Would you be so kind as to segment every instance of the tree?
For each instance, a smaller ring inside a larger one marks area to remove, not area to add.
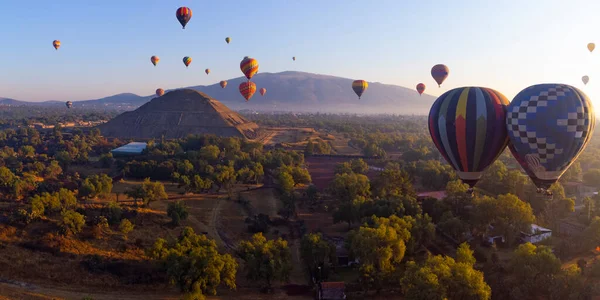
[[[585,247],[589,249],[592,249],[600,245],[600,217],[596,216],[597,217],[594,217],[590,223],[584,231],[581,238],[584,242]]]
[[[294,188],[295,184],[294,180],[292,175],[287,172],[283,171],[278,173],[277,178],[277,183],[279,191],[284,194],[288,194],[292,192]]]
[[[335,257],[336,251],[335,246],[330,242],[324,239],[320,233],[310,233],[304,235],[301,240],[300,251],[301,257],[305,264],[311,278],[316,280],[318,282],[325,280],[327,280],[329,271],[329,265],[335,263],[336,255]]]
[[[544,246],[536,246],[530,243],[526,243],[519,246],[515,251],[511,259],[508,269],[511,275],[512,283],[512,289],[511,293],[514,297],[523,298],[530,298],[538,296],[550,296],[552,286],[554,283],[554,279],[561,271],[561,261],[554,255],[550,249]]]
[[[164,188],[164,186],[161,182],[155,181],[157,182],[151,182],[149,178],[146,178],[142,184],[143,195],[142,199],[145,206],[148,206],[151,202],[169,198]]]
[[[19,150],[21,156],[28,158],[31,158],[35,156],[35,148],[29,145],[23,145]]]
[[[319,197],[318,192],[317,186],[310,184],[306,190],[306,195],[309,201],[310,205],[314,205],[316,204]]]
[[[187,293],[188,299],[203,299],[205,294],[212,295],[216,295],[217,289],[222,283],[230,289],[236,289],[235,279],[238,265],[234,258],[228,254],[220,254],[214,240],[208,238],[204,235],[195,234],[192,228],[186,226],[175,243],[169,245],[165,239],[158,239],[152,248],[148,250],[147,255],[152,258],[161,262],[163,268],[166,272],[170,282],[175,284],[179,287],[181,291]]]
[[[397,169],[393,169],[387,168],[377,175],[377,176],[373,183],[373,195],[382,198],[387,198],[393,196],[416,196],[411,180],[407,172]]]
[[[311,141],[313,140],[309,140],[307,143],[304,151],[305,155],[309,156],[313,155],[314,151],[314,147],[315,147],[313,142]]]
[[[215,176],[215,180],[219,186],[219,188],[225,188],[228,194],[229,198],[232,198],[233,192],[232,188],[236,180],[237,175],[234,168],[232,166],[228,166],[218,165],[217,168],[217,172]]]
[[[134,201],[134,205],[137,206],[137,201],[144,198],[145,194],[143,187],[138,185],[134,187],[129,190],[125,191],[125,195],[128,197],[133,199]]]
[[[368,197],[370,194],[370,186],[369,179],[365,175],[352,173],[351,174],[345,173],[347,174],[337,174],[334,179],[330,186],[330,190],[333,196],[337,197],[342,203],[344,202],[349,203],[355,199],[359,196]]]
[[[220,150],[218,146],[212,145],[207,145],[209,146],[205,146],[200,149],[200,154],[201,158],[205,160],[210,162],[214,162],[218,159],[220,154]]]
[[[489,225],[493,224],[496,233],[504,236],[508,243],[511,244],[520,236],[520,232],[529,232],[531,223],[535,220],[531,206],[527,203],[522,201],[517,197],[511,194],[499,195],[496,199],[485,196],[477,199],[475,203],[474,214],[473,218],[481,232],[486,232]]]
[[[600,169],[591,169],[584,173],[583,178],[583,179],[586,184],[587,185],[596,187],[600,187]]]
[[[61,214],[61,218],[60,227],[62,232],[67,235],[71,234],[75,235],[81,232],[85,224],[85,217],[82,215],[72,210],[64,210]]]
[[[456,255],[456,261],[460,263],[464,263],[470,265],[472,268],[476,262],[476,260],[474,256],[473,255],[474,251],[470,249],[469,245],[465,242],[461,243],[463,244],[460,244],[457,250]]]
[[[176,201],[178,202],[173,202],[169,203],[167,210],[167,215],[172,219],[172,223],[177,226],[180,225],[180,222],[187,219],[188,215],[187,207],[186,207],[185,203],[181,201]]]
[[[461,299],[487,300],[491,298],[491,289],[484,280],[483,273],[474,269],[472,264],[475,260],[470,249],[467,244],[462,244],[459,248],[460,253],[459,257],[455,260],[450,257],[438,255],[428,257],[422,265],[419,265],[413,261],[408,262],[405,273],[400,282],[404,292],[405,299],[410,300],[443,299],[456,300]]]
[[[271,289],[273,281],[287,281],[292,268],[291,255],[287,242],[280,238],[276,240],[268,240],[260,233],[255,233],[249,241],[242,241],[238,246],[237,251],[241,258],[246,262],[245,266],[248,279],[256,281],[264,281],[266,289]]]
[[[365,174],[368,172],[369,168],[366,162],[361,158],[357,159],[354,159],[350,161],[351,168],[354,173],[361,174]]]
[[[307,184],[311,183],[311,178],[310,174],[307,169],[306,169],[299,167],[293,167],[292,170],[291,174],[295,185],[300,184]]]
[[[119,231],[123,234],[123,238],[126,240],[127,239],[127,235],[134,229],[134,225],[127,219],[124,219],[120,222],[119,227]]]

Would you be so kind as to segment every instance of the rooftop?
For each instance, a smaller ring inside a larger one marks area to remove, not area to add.
[[[116,153],[129,154],[141,154],[146,147],[147,147],[147,143],[143,142],[132,142],[112,150],[110,151],[114,154]]]
[[[430,191],[426,192],[422,192],[417,194],[418,197],[431,197],[440,200],[444,199],[446,196],[446,192],[444,191]]]

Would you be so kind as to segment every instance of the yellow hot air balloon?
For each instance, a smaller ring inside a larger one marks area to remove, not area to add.
[[[365,91],[366,91],[368,87],[368,83],[364,80],[355,80],[354,82],[353,80],[352,87],[353,91],[357,94],[358,98],[360,99],[360,98],[364,92]]]
[[[225,41],[226,41],[227,44],[229,44],[231,40],[231,38],[230,37],[226,37]]]
[[[587,47],[590,52],[592,52],[595,48],[595,44],[593,43],[588,43]]]

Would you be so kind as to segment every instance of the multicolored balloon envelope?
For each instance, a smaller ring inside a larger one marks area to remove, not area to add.
[[[183,58],[183,63],[185,64],[186,68],[191,64],[192,60],[192,58],[187,56]]]
[[[506,125],[511,143],[513,155],[525,170],[539,189],[547,190],[554,183],[558,180],[584,149],[591,137],[595,126],[596,117],[590,100],[580,89],[564,84],[539,84],[524,89],[514,98],[508,107]]]
[[[160,88],[159,87],[156,91],[156,95],[159,97],[163,96],[165,92],[164,89]]]
[[[206,68],[208,69],[205,69],[205,73],[208,75],[210,73],[210,69]]]
[[[68,108],[70,109],[72,106],[72,102],[71,101],[67,101],[65,104],[67,107]]]
[[[259,65],[257,60],[253,58],[247,57],[245,57],[240,63],[240,68],[243,73],[249,81],[258,71]]]
[[[420,95],[422,95],[426,88],[425,84],[421,83],[419,83],[418,85],[417,83],[416,89]]]
[[[230,37],[226,37],[225,40],[227,44],[229,44],[231,40],[231,38]]]
[[[259,91],[262,97],[263,96],[264,96],[267,91],[267,89],[265,88],[261,88]]]
[[[368,84],[367,81],[363,80],[355,80],[354,82],[353,80],[352,87],[353,91],[356,93],[359,99],[362,95],[367,89],[368,88]]]
[[[472,188],[482,176],[486,168],[493,163],[506,147],[508,141],[505,123],[506,109],[509,102],[507,98],[499,92],[492,89],[480,87],[462,87],[448,91],[440,96],[434,103],[429,114],[429,129],[432,140],[441,154],[456,171],[460,179]]]
[[[160,60],[161,59],[157,56],[153,56],[152,55],[151,60],[152,63],[155,67],[157,64]]]
[[[220,85],[223,89],[224,88],[227,86],[227,81],[220,81]]]
[[[192,10],[187,7],[181,7],[177,9],[176,13],[176,17],[178,21],[179,21],[183,28],[184,30],[186,25],[189,22],[192,16]]]
[[[239,86],[239,90],[241,94],[246,100],[247,102],[253,96],[256,91],[256,84],[250,81],[246,81],[248,82],[242,82]]]
[[[438,84],[439,88],[441,85],[449,75],[449,69],[446,65],[442,64],[438,64],[434,66],[433,66],[431,70],[431,74],[434,79]]]
[[[62,43],[58,40],[54,40],[53,42],[53,46],[57,51],[60,48],[61,44]]]

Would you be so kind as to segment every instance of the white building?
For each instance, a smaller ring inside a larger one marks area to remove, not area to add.
[[[538,243],[552,236],[552,232],[550,229],[544,228],[535,224],[531,224],[530,232],[529,233],[521,232],[522,239],[524,242],[537,243]]]

